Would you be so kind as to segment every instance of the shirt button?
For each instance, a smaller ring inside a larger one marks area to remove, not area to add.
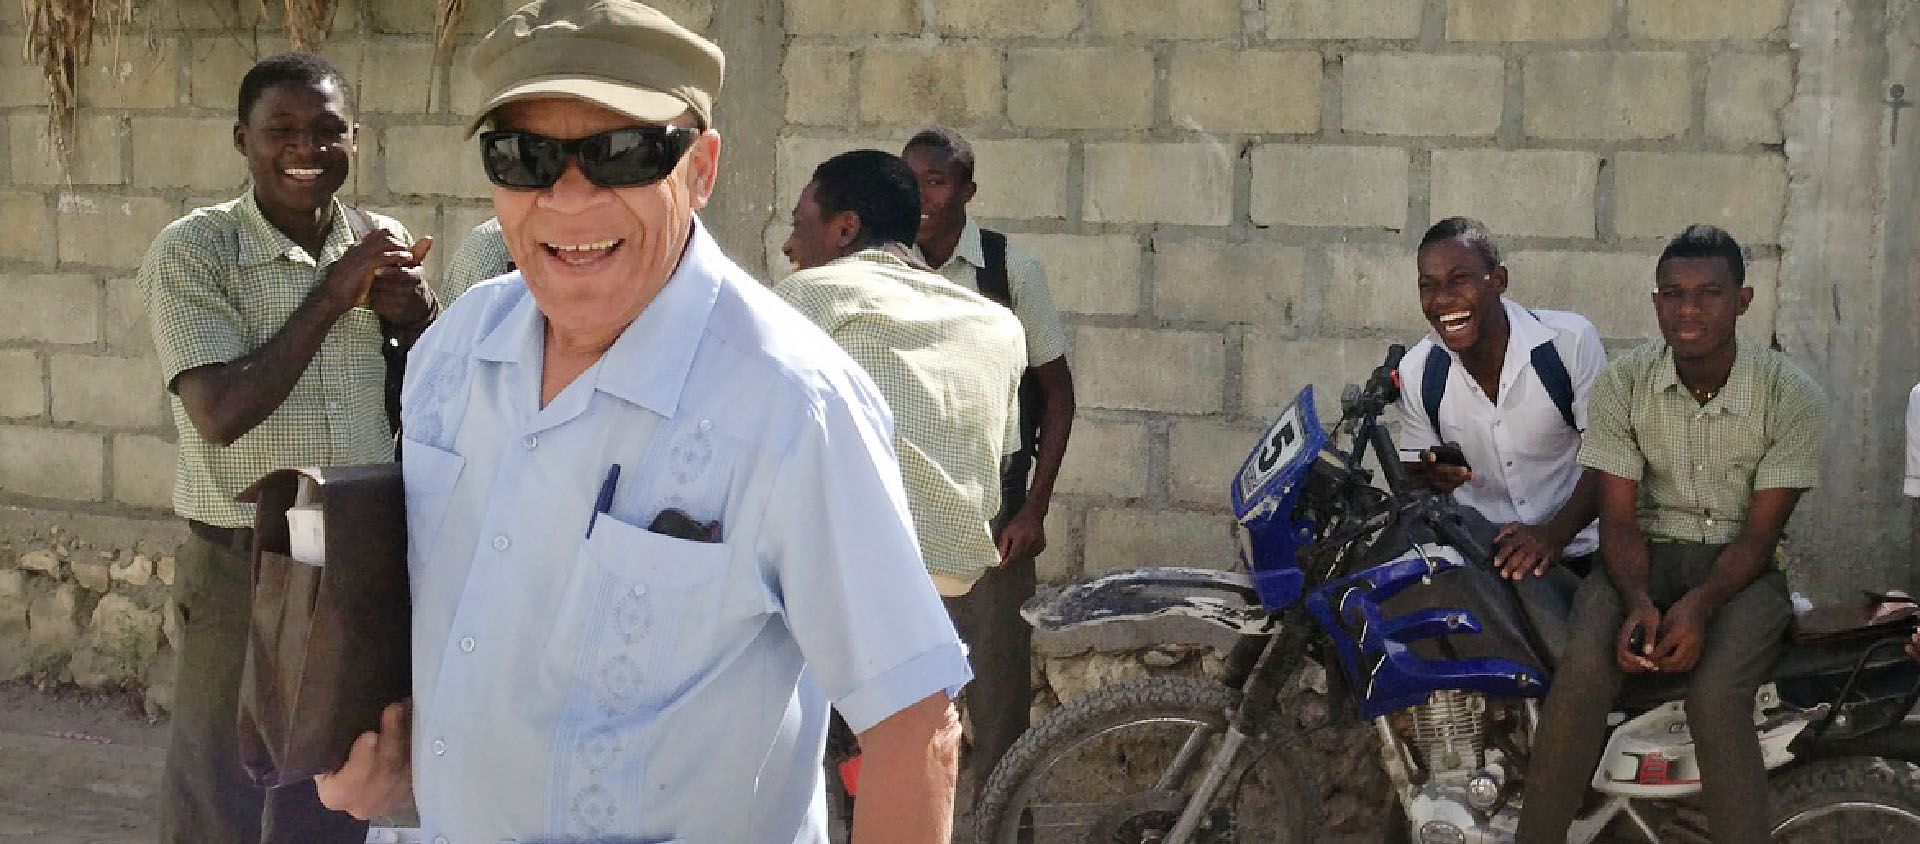
[[[1711,527],[1715,523],[1713,519],[1710,518],[1705,520],[1705,525]]]
[[[469,636],[461,639],[459,643],[460,649],[464,652],[470,653],[474,651],[476,644],[475,639]]]
[[[449,840],[444,836],[436,836],[433,840],[433,844],[449,844]]]
[[[632,587],[631,594],[637,597],[645,595],[647,591],[646,586],[637,584]]]
[[[336,401],[329,401],[328,406],[329,410],[338,412],[341,408],[340,403]]]
[[[710,432],[713,426],[713,422],[709,419],[704,419],[699,422],[697,427],[700,432]]]
[[[431,745],[431,749],[434,755],[439,756],[445,755],[446,751],[446,743],[442,740],[434,740]]]
[[[537,436],[529,435],[523,439],[523,445],[526,449],[531,450],[537,448],[538,442]]]
[[[497,551],[504,551],[508,549],[511,543],[507,536],[501,535],[495,537],[492,541],[492,547]]]
[[[1528,502],[1527,501],[1523,499],[1519,500],[1518,500],[1517,504],[1520,505],[1524,505]]]
[[[1513,461],[1506,461],[1504,465],[1509,468],[1514,465]]]

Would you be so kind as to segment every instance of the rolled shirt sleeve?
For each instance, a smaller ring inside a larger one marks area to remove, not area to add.
[[[814,405],[812,419],[783,457],[763,533],[763,560],[776,568],[783,612],[817,683],[856,734],[941,690],[953,695],[971,676],[966,654],[922,564],[899,473],[892,457],[890,423],[870,383],[862,387],[872,400],[854,406],[835,393],[824,394]]]
[[[1588,400],[1586,428],[1578,459],[1582,466],[1636,482],[1642,479],[1647,464],[1632,429],[1629,409],[1635,384],[1629,360],[1622,360],[1602,371],[1596,379]]]
[[[1068,336],[1060,314],[1052,301],[1044,268],[1037,259],[1021,250],[1010,247],[1007,253],[1007,263],[1014,310],[1024,329],[1029,366],[1038,366],[1064,357],[1069,349]]]
[[[242,331],[247,322],[221,286],[228,273],[218,264],[220,251],[197,234],[193,218],[185,218],[167,227],[154,241],[135,278],[147,297],[149,320],[165,385],[172,391],[178,376],[189,369],[235,360],[251,351]]]
[[[1603,343],[1596,328],[1588,321],[1583,320],[1577,335],[1573,374],[1574,400],[1573,407],[1576,425],[1583,432],[1588,429],[1588,417],[1591,397],[1595,384],[1607,365],[1607,358]]]
[[[1766,427],[1768,446],[1755,471],[1753,486],[1755,490],[1774,488],[1810,489],[1817,485],[1819,476],[1819,460],[1825,428],[1825,398],[1809,377],[1792,367],[1781,367],[1772,385],[1775,395],[1772,412],[1768,416]]]

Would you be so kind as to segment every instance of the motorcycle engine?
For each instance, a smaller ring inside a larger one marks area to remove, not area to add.
[[[1401,792],[1411,796],[1405,803],[1413,840],[1419,844],[1506,844],[1513,841],[1518,818],[1517,804],[1509,798],[1503,753],[1487,744],[1489,717],[1487,697],[1479,693],[1455,690],[1434,691],[1427,703],[1404,710],[1409,722],[1399,734],[1403,735],[1425,780],[1417,785],[1410,783]]]

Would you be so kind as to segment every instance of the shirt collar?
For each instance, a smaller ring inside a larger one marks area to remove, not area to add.
[[[336,199],[331,200],[333,221],[319,256],[312,256],[264,217],[252,190],[248,190],[235,207],[241,222],[239,230],[240,264],[244,266],[258,265],[282,258],[323,266],[335,260],[353,245],[353,237],[347,224],[345,206]]]
[[[1749,344],[1736,337],[1736,356],[1726,381],[1718,394],[1700,409],[1728,412],[1745,415],[1750,412],[1754,400],[1756,362]],[[1652,388],[1656,393],[1669,390],[1687,393],[1679,378],[1671,346],[1663,344],[1662,352],[1653,374]]]
[[[911,265],[897,255],[885,249],[870,248],[861,250],[841,257],[828,262],[827,266],[841,265],[859,261],[874,263],[896,268],[911,269]]]
[[[949,259],[958,258],[965,261],[977,269],[985,266],[984,249],[982,243],[981,229],[970,216],[964,226],[953,254]]]
[[[669,418],[674,414],[718,294],[725,257],[697,218],[677,270],[637,318],[624,330],[593,369],[596,389]],[[474,357],[507,364],[539,366],[543,358],[544,318],[530,292],[474,346]]]

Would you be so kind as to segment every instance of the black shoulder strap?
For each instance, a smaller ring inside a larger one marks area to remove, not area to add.
[[[1554,342],[1549,341],[1534,348],[1530,357],[1536,374],[1564,420],[1569,427],[1578,430],[1573,407],[1574,395],[1572,380]]]
[[[1010,289],[1010,280],[1007,267],[1007,237],[998,231],[980,228],[984,264],[975,276],[981,294],[1005,307],[1012,308],[1013,300]]]
[[[1430,423],[1434,436],[1437,442],[1441,435],[1439,416],[1440,408],[1451,365],[1452,358],[1443,347],[1436,343],[1431,346],[1424,366],[1421,382],[1421,397],[1423,406]]]

